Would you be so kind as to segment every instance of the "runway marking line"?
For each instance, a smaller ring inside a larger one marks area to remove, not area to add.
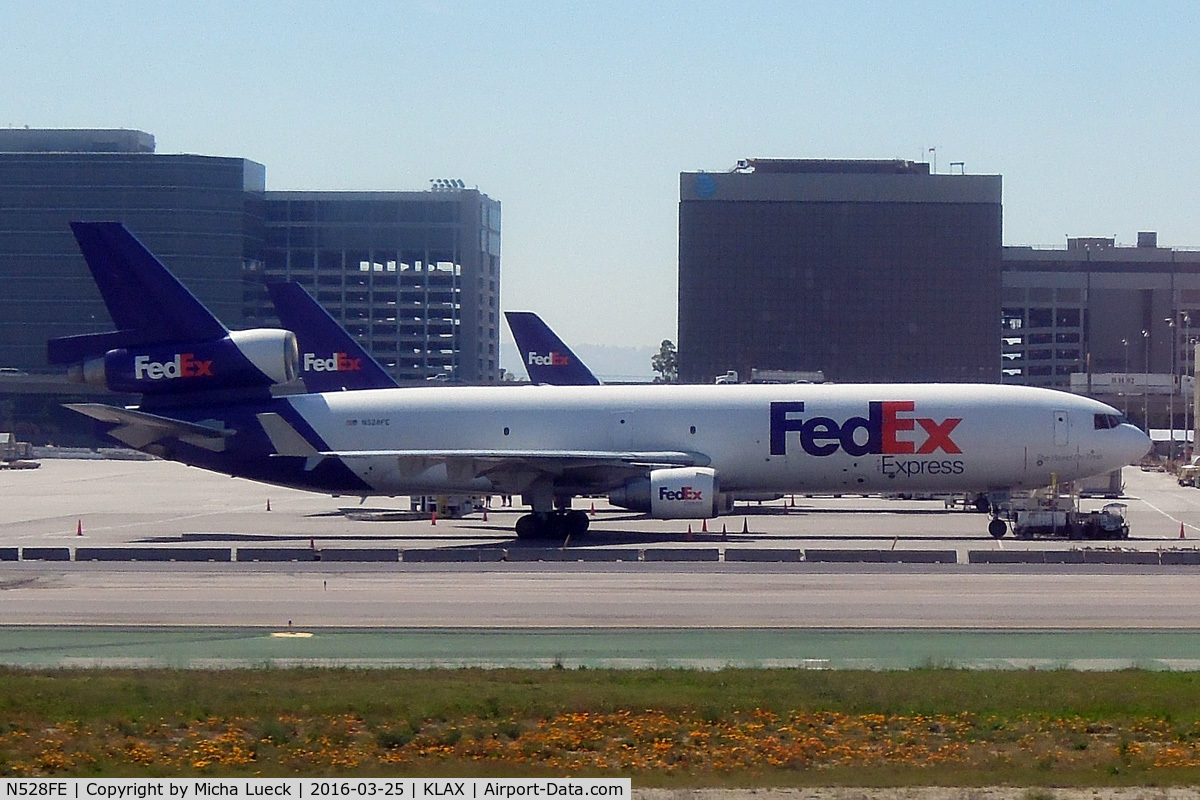
[[[1200,527],[1185,522],[1173,516],[1164,510],[1159,508],[1144,498],[1130,498],[1135,499],[1174,522],[1184,526],[1195,531],[1200,531]]]

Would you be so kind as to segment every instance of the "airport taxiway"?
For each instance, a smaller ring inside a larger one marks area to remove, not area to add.
[[[404,549],[524,545],[515,541],[511,527],[524,508],[491,508],[485,521],[481,515],[432,523],[430,516],[409,511],[409,498],[340,498],[260,484],[163,461],[97,461],[46,459],[39,470],[0,472],[0,546],[196,545],[205,542],[330,546],[360,546],[384,543]],[[875,496],[797,497],[760,505],[739,506],[739,513],[709,521],[706,533],[698,521],[646,519],[598,500],[576,500],[576,508],[595,509],[589,533],[568,545],[575,547],[694,547],[697,541],[723,547],[855,547],[957,550],[962,563],[967,550],[985,548],[1060,549],[1071,545],[1063,540],[995,541],[986,534],[986,515],[946,509],[940,500],[892,500]],[[1133,550],[1200,546],[1200,490],[1178,487],[1168,475],[1125,469],[1131,539],[1119,545]],[[1088,499],[1084,508],[1098,509],[1108,500]]]
[[[706,533],[686,534],[686,521],[650,521],[599,503],[591,532],[567,546],[573,552],[595,547],[629,549],[630,561],[600,564],[514,561],[487,564],[189,563],[114,563],[0,562],[0,625],[284,625],[432,628],[445,627],[673,627],[1013,629],[1093,628],[1200,629],[1200,567],[1051,565],[908,564],[853,564],[653,563],[635,560],[639,548],[841,548],[969,550],[1069,549],[1073,542],[994,540],[984,532],[985,515],[945,510],[940,501],[797,497],[791,509],[782,502],[716,521]],[[229,546],[336,547],[385,543],[405,550],[526,546],[512,538],[511,525],[520,509],[493,509],[488,519],[438,520],[408,513],[408,498],[356,502],[237,480],[165,462],[47,461],[37,471],[0,473],[0,547],[115,546],[185,547],[207,542]],[[1137,549],[1192,548],[1200,520],[1200,490],[1179,488],[1167,475],[1126,469],[1132,539],[1118,546]]]

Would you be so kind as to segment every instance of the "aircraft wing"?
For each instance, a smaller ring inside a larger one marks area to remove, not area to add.
[[[172,438],[216,452],[224,451],[226,439],[237,431],[226,428],[215,422],[211,425],[183,421],[135,410],[93,403],[64,404],[67,408],[102,422],[119,425],[108,434],[138,450],[162,438]]]
[[[577,465],[600,464],[621,464],[639,467],[706,466],[710,460],[702,454],[680,451],[652,451],[640,452],[618,451],[530,450],[464,450],[377,450],[355,451],[319,451],[320,456],[353,459],[386,457],[405,458],[421,458],[444,461],[467,458],[476,460],[500,463],[516,461],[532,463],[560,462]]]
[[[506,449],[317,450],[278,413],[260,413],[257,417],[274,446],[276,457],[306,457],[306,469],[312,469],[325,458],[348,460],[394,459],[402,472],[415,475],[431,467],[443,465],[456,481],[465,483],[478,477],[488,477],[499,484],[520,485],[544,476],[578,482],[582,485],[601,486],[612,484],[628,476],[642,474],[654,467],[707,466],[711,460],[703,454],[683,451],[621,451]]]
[[[401,472],[413,475],[442,464],[453,482],[466,483],[483,476],[509,493],[519,493],[536,479],[546,477],[591,491],[608,489],[628,478],[643,474],[654,468],[709,465],[710,459],[702,454],[679,451],[630,452],[625,451],[513,450],[381,450],[377,451],[328,451],[317,453],[318,457],[352,460],[386,458],[395,459]]]

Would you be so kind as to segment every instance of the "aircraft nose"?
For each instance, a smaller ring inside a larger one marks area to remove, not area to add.
[[[1127,423],[1120,426],[1121,440],[1121,447],[1120,452],[1124,458],[1123,464],[1134,464],[1141,460],[1151,450],[1152,442],[1148,434],[1135,426]]]

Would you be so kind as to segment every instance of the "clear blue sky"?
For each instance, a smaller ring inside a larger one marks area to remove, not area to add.
[[[1138,230],[1157,230],[1163,246],[1200,246],[1200,4],[1188,2],[1036,3],[930,2],[462,2],[166,2],[8,0],[0,6],[0,126],[127,127],[154,133],[159,151],[246,157],[266,164],[269,189],[408,190],[428,188],[430,178],[458,178],[503,202],[502,306],[539,311],[570,342],[645,347],[676,336],[677,201],[680,171],[728,169],[741,157],[922,159],[934,146],[939,172],[962,160],[970,173],[1003,175],[1006,244],[1061,244],[1070,236],[1111,236],[1133,244]]]

